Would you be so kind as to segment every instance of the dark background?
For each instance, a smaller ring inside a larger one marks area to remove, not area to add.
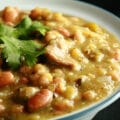
[[[119,99],[111,105],[99,112],[95,117],[95,118],[92,119],[95,120],[120,120],[120,99]],[[78,0],[80,1],[84,1],[95,5],[107,10],[111,12],[120,18],[120,0]]]
[[[100,7],[107,10],[120,17],[120,0],[79,0],[77,1],[82,1],[90,3]]]

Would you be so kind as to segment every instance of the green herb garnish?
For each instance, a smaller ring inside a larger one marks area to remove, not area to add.
[[[26,63],[25,64],[30,66],[34,65],[37,61],[37,57],[42,54],[44,54],[43,50],[44,51],[45,51],[41,45],[35,41],[33,40],[31,40],[30,33],[34,32],[35,31],[41,35],[44,36],[45,34],[48,30],[48,28],[38,21],[32,21],[28,16],[24,18],[17,26],[13,27],[6,25],[1,23],[0,26],[0,45],[5,46],[2,49],[2,55],[3,59],[5,59],[9,66],[14,69],[19,67],[22,63]]]

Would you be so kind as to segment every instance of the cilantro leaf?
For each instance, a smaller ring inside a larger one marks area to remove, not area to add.
[[[24,61],[27,65],[31,66],[35,64],[37,60],[37,57],[40,55],[40,51],[38,50],[41,46],[34,41],[31,40],[27,41],[26,40],[20,41],[17,39],[12,37],[10,38],[6,36],[2,36],[4,37],[0,37],[0,39],[5,45],[5,46],[2,52],[3,52],[3,56],[6,60],[7,63],[8,61],[8,65],[13,68],[18,68],[20,64],[21,60],[21,57],[24,57]]]
[[[17,26],[13,27],[4,24],[0,24],[0,43],[1,45],[4,44],[4,48],[2,48],[2,56],[6,61],[6,62],[11,68],[15,69],[19,67],[23,63],[30,66],[34,65],[37,61],[37,57],[40,55],[45,53],[45,48],[41,46],[41,44],[33,40],[31,40],[30,33],[36,31],[40,34],[44,36],[47,31],[49,30],[48,27],[44,26],[41,22],[37,21],[32,21],[27,15]]]
[[[44,25],[39,21],[32,21],[30,17],[26,16],[21,22],[22,23],[19,23],[16,27],[17,31],[20,31],[18,33],[18,37],[21,39],[30,39],[30,33],[35,32],[37,31],[38,33],[44,36],[45,34],[49,29],[48,27]]]
[[[0,36],[7,36],[5,35],[10,36],[12,36],[10,35],[14,36],[14,33],[15,29],[14,28],[7,25],[5,25],[1,23],[0,26]]]
[[[17,29],[13,32],[15,33],[17,38],[22,39],[29,39],[29,35],[31,31],[29,31],[30,28],[32,24],[32,20],[27,16],[15,27]]]
[[[31,66],[35,64],[37,62],[37,58],[40,54],[41,53],[39,49],[40,48],[42,47],[34,41],[31,40],[27,41],[23,40],[25,41],[19,41],[20,49],[21,52],[21,56],[24,57],[25,60],[24,61],[27,65]]]
[[[37,31],[43,35],[44,37],[45,33],[50,29],[46,26],[45,26],[41,23],[37,21],[34,21],[29,29],[29,31],[33,32],[31,31]]]
[[[20,52],[18,48],[17,50],[18,46],[17,48],[18,44],[19,43],[14,42],[17,41],[13,38],[10,38],[5,36],[1,36],[3,37],[0,37],[0,39],[4,44],[5,46],[2,52],[3,53],[3,57],[7,60],[5,61],[8,62],[8,65],[13,68],[17,68],[20,64],[20,56],[19,52]]]
[[[30,17],[26,16],[16,27],[17,28],[22,28],[26,29],[30,27],[32,23],[32,19],[31,21]]]

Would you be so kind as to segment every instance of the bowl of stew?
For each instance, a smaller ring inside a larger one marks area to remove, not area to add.
[[[51,1],[47,0],[42,1],[40,0],[25,0],[27,1],[19,0],[4,1],[1,1],[0,8],[1,8],[0,13],[0,120],[45,120],[49,119],[53,120],[91,120],[95,114],[112,103],[120,97],[120,36],[119,32],[120,26],[120,20],[115,16],[105,11],[83,2],[59,0],[58,1],[54,0]]]

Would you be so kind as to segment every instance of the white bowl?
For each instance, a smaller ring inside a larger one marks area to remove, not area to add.
[[[1,1],[0,2],[0,8],[2,9],[6,6],[16,6],[22,9],[31,9],[37,6],[45,8],[48,8],[54,11],[56,11],[71,15],[80,17],[87,20],[95,22],[100,25],[102,26],[110,32],[112,33],[119,38],[120,38],[119,29],[120,31],[120,19],[115,16],[112,14],[102,9],[86,3],[82,2],[75,1],[71,0],[3,0]],[[98,102],[84,108],[62,116],[54,118],[54,119],[61,120],[91,120],[96,114],[98,112],[104,108],[108,106],[115,101],[120,97],[120,88],[117,88],[116,91],[102,100]]]

